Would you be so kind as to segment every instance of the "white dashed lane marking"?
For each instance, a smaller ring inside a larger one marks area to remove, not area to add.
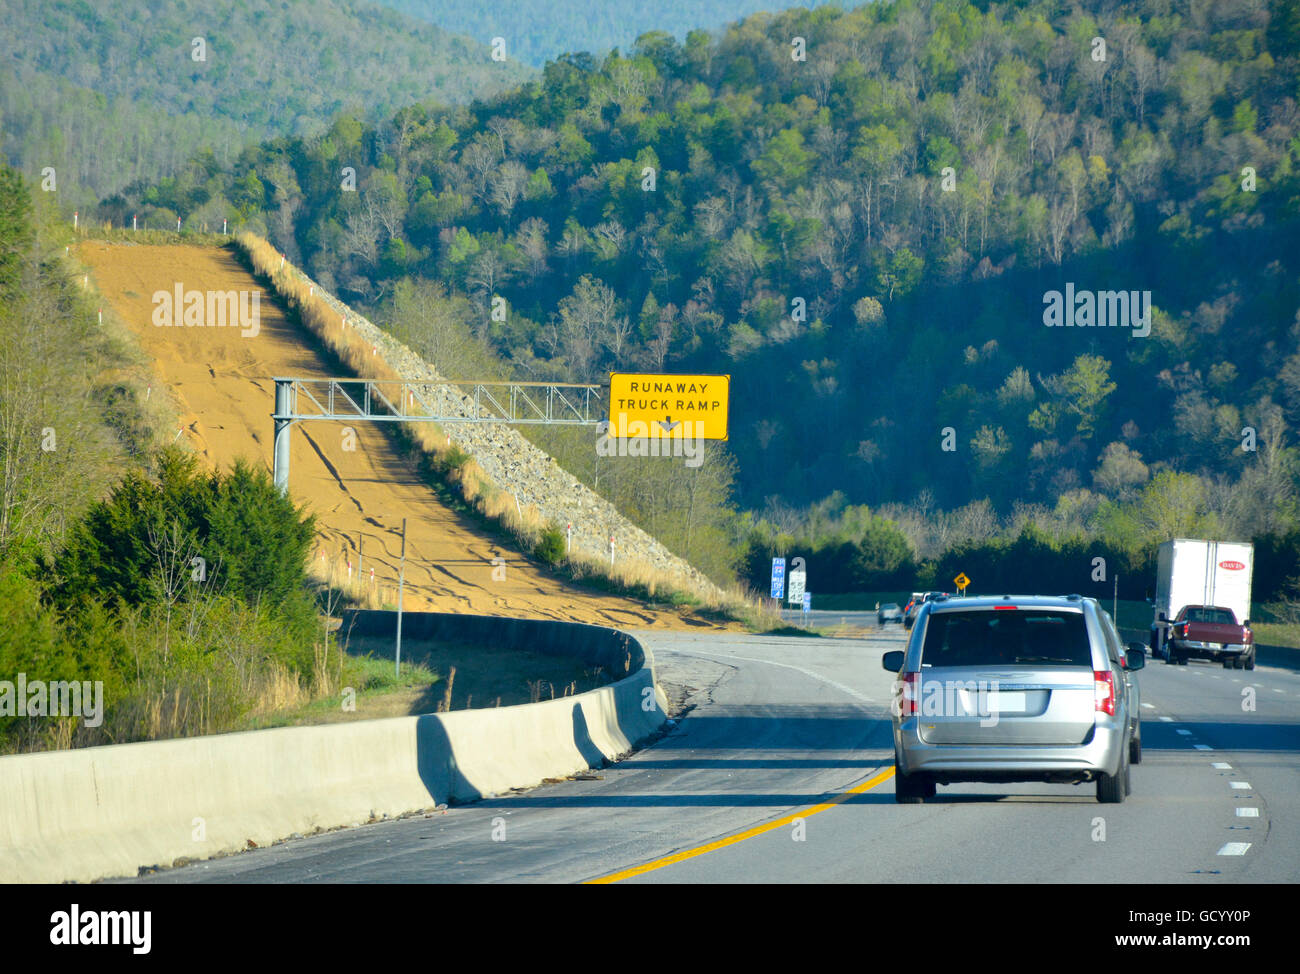
[[[1239,817],[1259,817],[1259,808],[1255,807],[1240,807],[1236,809],[1236,815]]]
[[[1252,844],[1248,842],[1230,842],[1223,845],[1218,851],[1217,855],[1222,856],[1243,856]]]

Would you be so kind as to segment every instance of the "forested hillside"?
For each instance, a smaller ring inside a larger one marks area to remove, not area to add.
[[[469,362],[491,354],[517,375],[595,380],[614,367],[733,373],[732,438],[739,503],[766,513],[765,546],[775,545],[784,513],[829,495],[854,544],[862,518],[842,519],[848,505],[872,504],[899,525],[919,558],[1035,524],[1050,538],[1101,537],[1134,554],[1167,530],[1249,536],[1284,532],[1296,523],[1293,430],[1300,408],[1297,85],[1300,17],[1291,3],[1148,0],[1079,4],[895,0],[844,12],[827,7],[751,17],[720,36],[646,34],[626,55],[564,57],[547,65],[541,79],[472,109],[410,108],[375,128],[343,119],[326,139],[288,139],[245,153],[231,169],[197,163],[184,179],[149,188],[150,200],[185,214],[207,204],[214,189],[350,298],[382,303],[420,292],[429,304],[427,342]],[[1134,291],[1135,319],[1107,328],[1044,327],[1051,292]],[[338,170],[356,161],[360,192],[340,191]],[[508,299],[507,321],[489,320],[492,296]],[[1149,291],[1150,316],[1135,315]]]
[[[675,0],[646,4],[617,0],[567,0],[561,4],[544,0],[520,0],[501,6],[479,3],[474,0],[377,0],[385,6],[486,43],[493,37],[503,37],[509,55],[537,68],[566,53],[599,52],[629,48],[641,34],[659,30],[682,40],[691,29],[715,29],[752,14],[781,6],[762,0]],[[823,5],[827,0],[808,0],[802,5],[811,8]],[[836,3],[846,9],[857,5],[860,0]]]
[[[55,167],[62,199],[89,204],[138,179],[171,175],[182,162],[206,150],[219,165],[229,165],[246,144],[277,135],[319,135],[342,109],[377,120],[414,101],[433,98],[449,103],[466,102],[517,83],[529,74],[519,63],[493,63],[487,46],[362,0],[250,0],[214,5],[187,0],[151,5],[121,0],[39,3],[34,0],[0,0],[0,151],[33,178],[46,166]]]

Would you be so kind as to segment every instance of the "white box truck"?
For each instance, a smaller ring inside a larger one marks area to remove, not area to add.
[[[1250,615],[1253,562],[1253,544],[1242,542],[1221,542],[1191,539],[1174,539],[1159,545],[1156,590],[1151,637],[1152,654],[1165,657],[1169,662],[1185,662],[1190,655],[1224,661],[1225,665],[1253,663],[1253,638],[1247,626]],[[1227,610],[1235,617],[1230,621],[1222,611]]]

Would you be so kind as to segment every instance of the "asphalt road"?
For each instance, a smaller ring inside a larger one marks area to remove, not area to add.
[[[1133,795],[1121,806],[1096,804],[1094,785],[942,785],[933,804],[901,806],[894,803],[888,707],[890,676],[879,666],[881,652],[902,646],[902,631],[893,627],[858,639],[636,633],[656,655],[660,678],[693,706],[668,735],[592,780],[569,781],[449,809],[446,813],[351,828],[143,877],[138,882],[577,882],[615,876],[619,882],[1297,882],[1300,870],[1300,673],[1265,666],[1248,673],[1195,662],[1183,668],[1154,663],[1142,673],[1144,762],[1132,770]]]

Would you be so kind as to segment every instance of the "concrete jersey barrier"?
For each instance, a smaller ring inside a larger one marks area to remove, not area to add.
[[[526,705],[316,726],[286,728],[0,757],[0,882],[65,882],[136,874],[139,868],[232,852],[295,835],[415,812],[444,802],[471,800],[584,770],[620,756],[659,730],[666,718],[664,697],[654,684],[652,662],[634,638],[615,630],[581,624],[422,613],[404,615],[404,632],[425,632],[466,641],[490,633],[495,644],[576,655],[602,664],[629,661],[631,672],[615,683],[575,696]],[[391,613],[358,613],[354,625],[379,633],[391,622]]]

